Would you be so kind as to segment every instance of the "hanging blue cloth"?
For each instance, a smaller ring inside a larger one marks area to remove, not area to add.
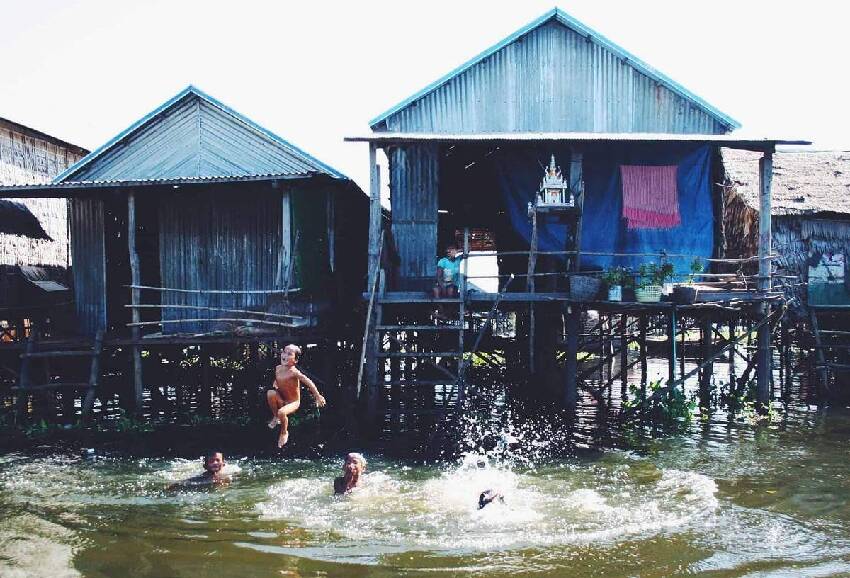
[[[582,252],[619,253],[654,253],[683,254],[708,258],[712,256],[714,247],[714,210],[711,194],[711,149],[709,145],[674,143],[625,143],[586,144],[583,156],[583,174],[585,189],[582,229]],[[569,171],[571,150],[567,144],[558,143],[517,149],[503,149],[492,160],[506,208],[515,231],[529,243],[531,235],[531,222],[527,214],[527,204],[532,202],[541,182],[544,168],[553,153],[565,176]],[[676,176],[680,225],[669,228],[628,228],[623,217],[623,189],[621,171],[622,165],[655,166],[677,166]],[[538,225],[538,248],[542,251],[565,250],[567,226],[545,218]],[[606,269],[615,265],[635,268],[653,258],[582,255],[582,268],[590,270]],[[670,258],[677,273],[688,273],[693,257]]]

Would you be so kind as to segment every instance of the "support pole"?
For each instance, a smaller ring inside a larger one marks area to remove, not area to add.
[[[140,339],[140,326],[135,324],[140,323],[140,309],[136,306],[140,304],[140,290],[135,288],[131,290],[132,319],[131,334],[133,342],[131,349],[133,372],[133,410],[138,413],[142,411],[143,395],[143,383],[141,349],[138,344]],[[128,245],[131,280],[131,284],[135,286],[141,285],[139,260],[136,245],[136,212],[135,193],[131,190],[128,194],[128,216],[127,220],[128,232]]]
[[[677,326],[677,313],[675,305],[670,308],[668,327],[669,356],[668,371],[668,379],[669,383],[673,383],[675,380],[677,356],[677,346],[676,342]]]
[[[370,143],[369,148],[370,193],[369,249],[368,266],[368,280],[375,279],[375,270],[380,267],[378,247],[382,228],[381,213],[380,190],[380,177],[376,154],[377,149],[375,143]]]
[[[564,395],[564,404],[570,417],[574,415],[577,403],[577,360],[579,336],[580,324],[580,311],[574,304],[567,306],[565,315],[566,337],[567,341],[566,358],[566,369]]]
[[[713,324],[710,314],[706,313],[702,321],[701,334],[701,350],[702,362],[704,366],[700,374],[699,389],[700,408],[710,408],[710,392],[711,377],[713,374],[713,363],[705,361],[711,358],[712,354],[713,332],[712,328]]]
[[[759,290],[765,296],[771,291],[771,257],[772,245],[771,198],[771,190],[773,167],[773,149],[765,151],[759,163],[760,192],[759,239]],[[771,329],[769,322],[760,327],[758,334],[757,388],[756,395],[757,404],[762,412],[766,411],[770,403],[771,393],[770,389],[771,355],[770,343]],[[760,305],[760,316],[765,320],[770,314],[770,304],[765,302]]]

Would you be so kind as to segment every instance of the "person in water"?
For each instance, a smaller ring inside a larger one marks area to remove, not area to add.
[[[481,493],[479,497],[478,506],[479,510],[496,501],[500,503],[504,503],[504,497],[502,493],[496,490],[492,489],[488,489]]]
[[[359,453],[353,452],[346,455],[345,461],[343,465],[343,475],[334,479],[334,494],[345,494],[357,487],[366,468],[367,463],[364,457]]]
[[[198,475],[178,483],[172,485],[169,489],[175,489],[183,487],[200,486],[217,486],[231,483],[231,476],[222,473],[226,463],[222,452],[216,450],[207,452],[202,458],[203,462],[204,473]]]
[[[289,435],[288,430],[289,416],[299,409],[300,403],[300,385],[303,384],[308,388],[318,407],[326,406],[326,400],[319,392],[313,381],[304,375],[296,366],[301,355],[301,350],[298,346],[291,344],[283,348],[280,355],[280,362],[275,371],[275,379],[272,385],[272,389],[267,392],[267,401],[272,413],[272,417],[268,424],[269,428],[273,428],[280,424],[280,431],[278,439],[278,447],[282,448],[288,441]]]

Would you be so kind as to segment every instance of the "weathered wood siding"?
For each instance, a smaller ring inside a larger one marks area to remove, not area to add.
[[[249,196],[243,191],[224,191],[176,194],[159,204],[160,277],[163,287],[183,289],[240,290],[266,290],[283,288],[285,281],[285,258],[282,242],[281,195],[280,191],[252,191]],[[261,294],[235,295],[166,293],[162,293],[162,303],[268,311],[276,298]],[[164,309],[163,319],[176,319],[218,317],[240,317],[234,314],[180,309]],[[181,323],[164,325],[163,332],[206,331],[217,328],[209,324]],[[226,324],[218,329],[232,328]]]
[[[77,265],[72,267],[75,299],[75,309],[81,334],[94,335],[97,330],[106,328],[106,265],[104,215],[104,204],[101,199],[89,198],[75,198],[70,200],[70,220],[72,257]]]
[[[390,161],[390,181],[392,216],[392,231],[400,262],[399,276],[403,279],[433,277],[436,272],[438,210],[439,152],[437,145],[413,145],[393,148],[389,153]]]
[[[38,133],[16,124],[0,119],[0,185],[38,184],[47,182],[85,155],[85,150],[43,137]],[[0,264],[68,266],[68,207],[65,199],[45,198],[24,198],[15,200],[27,206],[52,240],[32,239],[15,235],[0,234]]]

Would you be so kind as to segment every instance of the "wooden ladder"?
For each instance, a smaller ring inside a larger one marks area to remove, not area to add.
[[[24,416],[29,396],[37,393],[62,389],[71,390],[86,390],[82,405],[82,418],[87,418],[91,413],[96,395],[100,371],[100,361],[103,345],[103,331],[99,329],[91,346],[83,348],[44,350],[39,348],[40,344],[34,332],[27,341],[25,352],[20,355],[21,360],[21,367],[18,385],[11,388],[17,393],[16,410],[19,419]],[[33,383],[32,375],[34,362],[38,360],[45,363],[52,359],[72,358],[73,357],[91,357],[88,382],[57,382],[49,381],[49,373],[47,383]]]

